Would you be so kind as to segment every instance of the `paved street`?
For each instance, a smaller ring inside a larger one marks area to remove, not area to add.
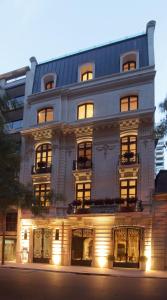
[[[83,275],[59,273],[31,270],[0,269],[0,300],[50,300],[55,299],[62,300],[82,300],[80,299],[89,300],[110,300],[134,299],[137,300],[155,300],[153,299],[161,300],[167,300],[167,279],[135,278],[126,278],[106,276],[87,275]]]

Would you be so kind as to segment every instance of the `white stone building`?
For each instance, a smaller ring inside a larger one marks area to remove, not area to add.
[[[23,183],[32,184],[36,198],[35,206],[40,206],[41,216],[34,217],[29,211],[23,211],[20,215],[17,252],[17,261],[40,262],[67,265],[83,265],[107,267],[127,267],[142,268],[146,260],[146,268],[156,268],[157,260],[152,254],[151,238],[152,234],[152,195],[154,188],[154,138],[153,134],[154,122],[154,79],[155,75],[154,54],[154,35],[155,21],[151,21],[147,24],[146,33],[133,37],[43,63],[38,64],[35,58],[31,57],[31,69],[27,72],[22,137],[22,160],[20,177]]]

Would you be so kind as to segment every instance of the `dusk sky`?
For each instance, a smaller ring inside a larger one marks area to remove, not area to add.
[[[105,43],[145,32],[147,21],[156,19],[155,40],[156,68],[157,72],[155,84],[156,84],[156,103],[162,101],[167,93],[167,1],[163,0],[131,1],[133,0],[121,1],[105,0],[101,1],[97,0],[86,0],[82,1],[78,0],[46,0],[0,0],[0,10],[1,14],[0,23],[1,28],[0,65],[0,73],[4,73],[29,64],[29,58],[34,55],[39,63],[66,54]],[[157,113],[157,120],[159,118]]]

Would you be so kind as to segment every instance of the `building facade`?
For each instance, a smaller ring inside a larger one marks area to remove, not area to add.
[[[23,125],[23,111],[24,103],[25,87],[26,73],[29,69],[29,67],[25,67],[0,75],[0,97],[4,100],[6,104],[4,108],[3,115],[5,123],[5,130],[17,144],[18,152],[21,148],[21,138],[20,131]],[[11,208],[8,212],[6,218],[6,228],[5,251],[5,261],[15,261],[16,259],[17,232],[17,209]],[[2,217],[0,214],[0,260],[1,258],[1,248],[2,226]]]
[[[154,86],[155,69],[154,56],[154,37],[155,21],[150,21],[144,34],[43,63],[38,64],[34,57],[30,58],[31,66],[26,74],[25,97],[22,134],[22,156],[20,178],[23,183],[32,185],[36,201],[33,208],[39,213],[35,216],[25,210],[19,213],[17,252],[17,262],[39,262],[63,265],[81,265],[103,267],[158,268],[158,257],[153,255],[152,234],[153,222],[152,211],[153,207],[152,196],[154,189]]]
[[[155,153],[155,168],[156,174],[158,174],[160,170],[164,170],[165,168],[165,144],[163,139],[160,139],[157,144],[156,146]]]

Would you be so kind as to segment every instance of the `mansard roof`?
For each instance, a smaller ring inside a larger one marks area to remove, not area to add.
[[[78,82],[78,67],[83,64],[89,63],[94,63],[95,67],[95,79],[106,75],[110,75],[115,74],[120,72],[120,56],[128,52],[134,51],[139,53],[139,68],[145,67],[149,65],[148,58],[148,45],[147,34],[142,34],[137,36],[129,38],[116,42],[111,43],[73,54],[49,61],[44,63],[40,63],[36,65],[35,77],[34,78],[33,93],[37,93],[41,91],[41,81],[42,77],[48,73],[56,73],[57,76],[56,87],[63,87],[68,85],[73,84]]]

